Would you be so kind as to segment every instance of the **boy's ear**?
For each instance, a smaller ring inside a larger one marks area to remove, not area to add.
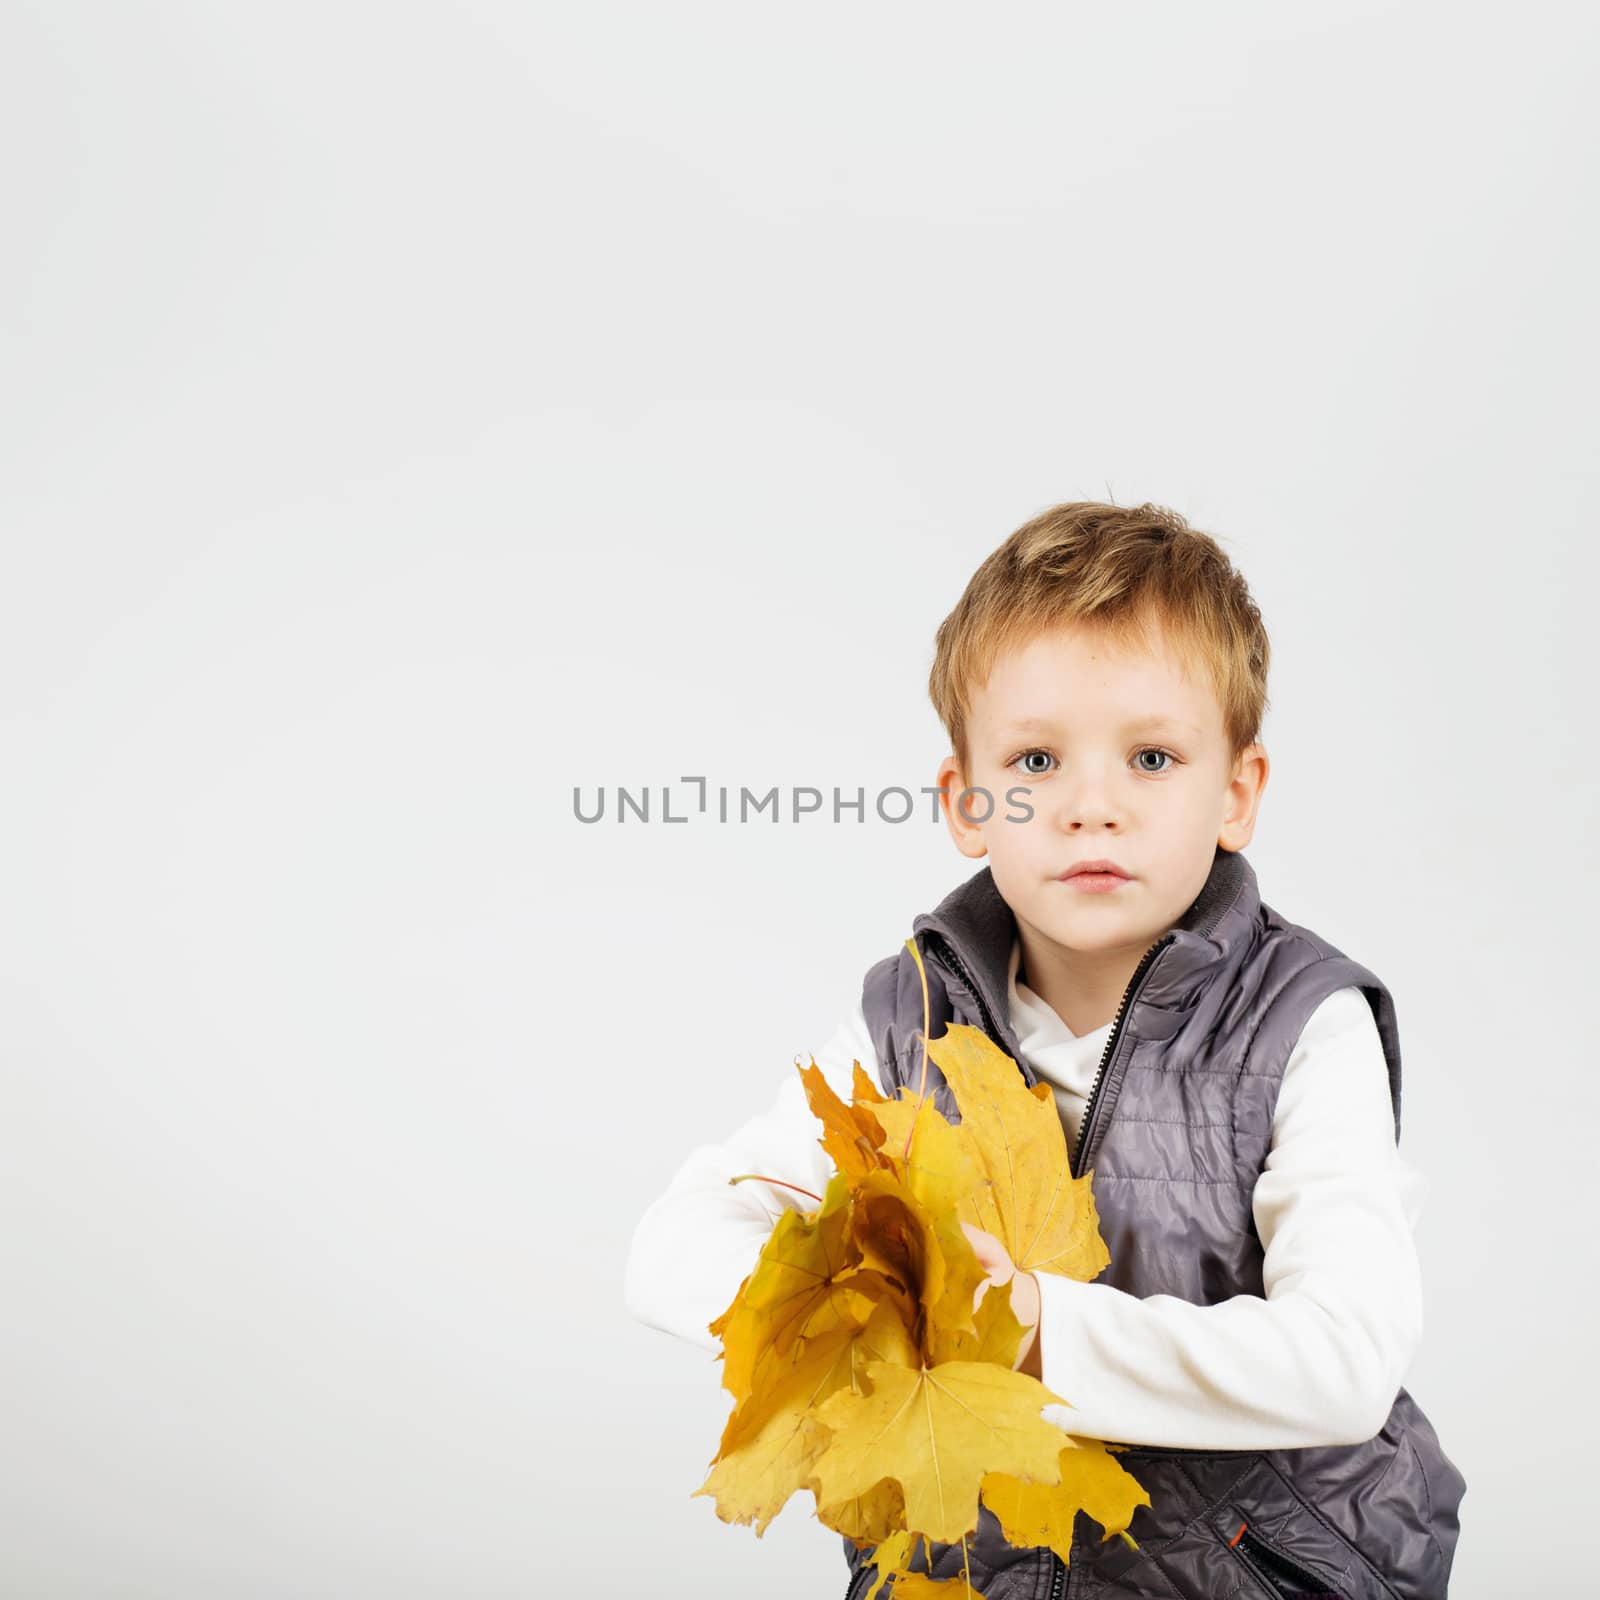
[[[1218,841],[1226,851],[1242,850],[1252,838],[1258,808],[1270,771],[1270,761],[1263,745],[1257,741],[1241,752],[1226,797],[1226,807]]]
[[[953,752],[943,760],[937,772],[936,783],[941,791],[939,801],[947,828],[958,849],[969,858],[977,859],[988,853],[980,825],[962,814],[958,802],[966,785],[966,779]],[[981,816],[988,814],[981,798],[969,802],[969,810]]]

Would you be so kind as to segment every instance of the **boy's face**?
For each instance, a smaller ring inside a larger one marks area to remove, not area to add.
[[[946,819],[959,848],[970,857],[987,856],[996,885],[1026,931],[1063,955],[1122,966],[1135,962],[1191,905],[1207,879],[1217,844],[1237,850],[1249,841],[1268,765],[1263,746],[1253,745],[1232,765],[1220,705],[1207,677],[1190,678],[1156,631],[1157,651],[1115,646],[1096,630],[1073,626],[1052,630],[998,657],[988,680],[972,692],[968,731],[971,770],[963,775],[953,755],[939,769]],[[1107,858],[1129,876],[1109,891],[1095,893],[1061,878],[1076,862]],[[963,784],[989,792],[966,797],[967,821],[956,807]],[[1008,801],[1006,793],[1020,786],[1030,793]],[[1009,821],[1032,807],[1031,819]]]

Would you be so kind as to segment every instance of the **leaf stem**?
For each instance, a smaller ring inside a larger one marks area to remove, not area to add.
[[[930,1006],[925,967],[914,935],[905,941],[911,952],[919,973],[923,1006],[923,1026],[921,1032],[922,1061],[918,1104],[911,1121],[902,1155],[902,1162],[908,1161],[918,1117],[926,1096],[927,1068],[927,1037],[930,1024]]]
[[[805,1195],[821,1204],[823,1198],[802,1187],[771,1177],[757,1173],[751,1173],[730,1177],[727,1183],[731,1185],[750,1180],[758,1180],[791,1189],[798,1193]]]

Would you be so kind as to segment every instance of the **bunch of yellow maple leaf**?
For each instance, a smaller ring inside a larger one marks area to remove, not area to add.
[[[974,1311],[975,1295],[987,1277],[961,1224],[997,1235],[1020,1271],[1051,1272],[1089,1282],[1109,1263],[1087,1175],[1072,1178],[1061,1123],[1048,1085],[1027,1086],[1014,1062],[978,1029],[957,1025],[928,1042],[925,971],[922,1093],[884,1098],[856,1062],[851,1104],[838,1098],[815,1063],[798,1069],[835,1170],[815,1211],[786,1210],[731,1304],[708,1329],[722,1340],[723,1382],[735,1401],[708,1479],[694,1494],[712,1496],[722,1521],[756,1524],[758,1537],[796,1489],[812,1490],[819,1520],[872,1553],[878,1577],[862,1600],[871,1600],[892,1575],[897,1600],[942,1596],[981,1599],[966,1562],[966,1539],[977,1527],[980,1496],[1014,1546],[1048,1546],[1070,1562],[1074,1516],[1080,1510],[1132,1544],[1127,1525],[1149,1496],[1100,1440],[1074,1436],[1039,1416],[1045,1403],[1071,1404],[1015,1365],[1024,1329],[1011,1310],[1009,1287],[992,1284]],[[963,1545],[963,1576],[939,1581],[910,1567],[917,1541]],[[942,1070],[962,1115],[951,1125],[925,1092],[928,1057]]]

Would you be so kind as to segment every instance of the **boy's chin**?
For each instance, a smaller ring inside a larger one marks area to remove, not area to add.
[[[1062,952],[1080,958],[1124,953],[1137,945],[1141,951],[1152,941],[1146,940],[1141,943],[1138,935],[1130,931],[1103,928],[1095,931],[1069,930],[1047,935]]]
[[[1142,938],[1142,920],[1108,908],[1096,908],[1093,915],[1062,916],[1058,908],[1044,908],[1029,920],[1035,929],[1063,951],[1081,955],[1123,950]]]

